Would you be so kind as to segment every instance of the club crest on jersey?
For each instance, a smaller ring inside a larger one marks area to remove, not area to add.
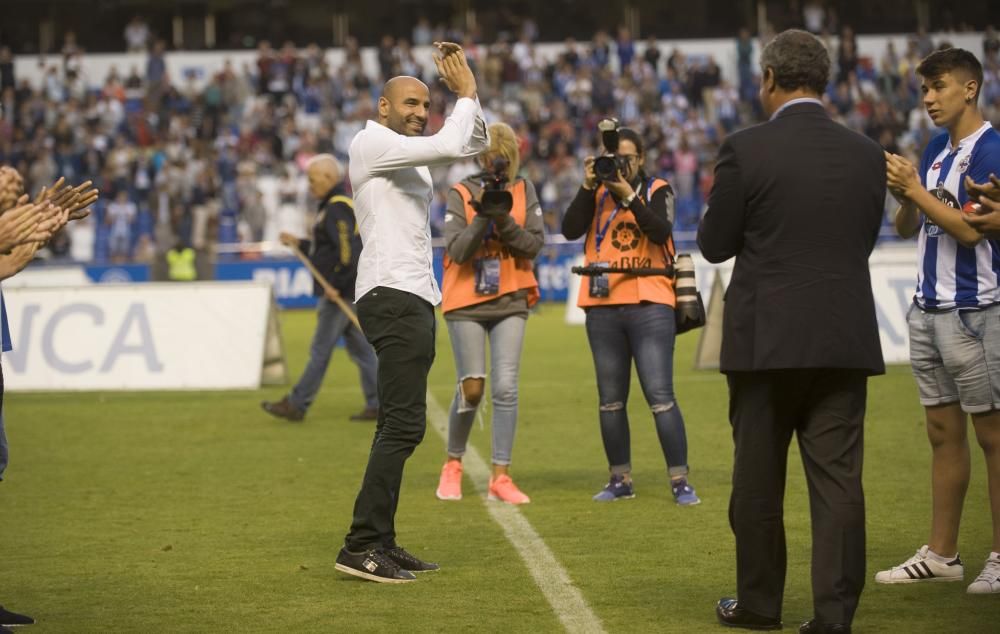
[[[965,173],[970,165],[971,155],[966,155],[959,161],[958,167],[959,173]]]

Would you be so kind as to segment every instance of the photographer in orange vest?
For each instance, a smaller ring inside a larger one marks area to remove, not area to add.
[[[454,186],[448,194],[445,227],[446,250],[442,291],[442,305],[455,359],[458,382],[449,417],[448,458],[442,470],[436,494],[442,500],[461,500],[462,460],[477,410],[485,391],[487,340],[491,356],[492,432],[492,475],[489,485],[489,498],[519,505],[531,501],[508,476],[517,417],[519,363],[528,310],[539,300],[538,284],[533,273],[533,261],[544,244],[542,214],[533,184],[517,176],[519,165],[518,141],[511,127],[500,122],[489,125],[490,147],[477,158],[483,171]]]
[[[688,482],[687,442],[684,421],[673,390],[673,357],[676,332],[674,310],[676,303],[673,278],[666,275],[637,276],[626,273],[606,273],[583,278],[577,304],[586,311],[586,329],[596,368],[601,432],[610,470],[609,483],[592,498],[596,501],[613,501],[635,497],[631,476],[630,436],[627,409],[632,363],[634,359],[642,390],[654,417],[659,440],[666,460],[675,502],[686,507],[701,502]],[[672,228],[674,217],[674,194],[667,181],[645,176],[643,142],[634,130],[618,127],[614,120],[604,120],[600,126],[608,156],[586,158],[584,182],[563,218],[562,232],[570,240],[585,236],[585,256],[587,267],[669,269],[674,256]]]

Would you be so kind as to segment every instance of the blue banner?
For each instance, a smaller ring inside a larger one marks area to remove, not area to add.
[[[582,251],[582,244],[554,244],[543,247],[536,260],[535,273],[539,284],[540,296],[540,301],[565,302],[568,294],[569,281],[571,276],[570,269],[575,259]]]
[[[215,267],[215,280],[245,280],[266,281],[273,286],[278,304],[284,308],[305,308],[315,306],[316,299],[313,295],[312,278],[308,270],[297,259],[265,259],[252,261],[219,261]],[[544,247],[536,261],[536,272],[542,301],[564,302],[566,298],[572,262],[582,250],[581,244],[558,244]],[[433,271],[440,286],[443,274],[443,248],[434,248]]]
[[[122,283],[149,282],[151,278],[150,266],[146,264],[123,264],[119,265],[92,265],[84,267],[85,273],[94,283]]]
[[[309,271],[296,259],[266,259],[251,261],[218,262],[215,267],[215,279],[220,281],[233,280],[250,280],[267,282],[272,285],[277,303],[284,308],[307,308],[316,306],[316,298],[313,294],[313,279]]]

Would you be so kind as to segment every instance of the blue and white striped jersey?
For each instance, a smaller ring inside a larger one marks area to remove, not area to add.
[[[918,257],[919,267],[915,300],[921,307],[931,310],[951,310],[957,308],[978,308],[1000,303],[1000,241],[983,239],[974,249],[963,246],[925,216],[918,238]],[[953,147],[947,134],[940,135],[931,140],[923,154],[920,171],[924,187],[957,213],[970,201],[964,185],[964,177],[968,174],[977,184],[987,181],[991,172],[1000,176],[1000,136],[988,121]]]

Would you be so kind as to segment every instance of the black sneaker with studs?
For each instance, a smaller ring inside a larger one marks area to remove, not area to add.
[[[398,545],[396,547],[386,550],[385,554],[394,561],[404,570],[415,572],[423,572],[439,570],[440,566],[436,563],[426,562],[419,559]]]
[[[346,548],[342,548],[336,559],[335,569],[348,574],[379,583],[404,583],[413,581],[417,578],[409,571],[404,569],[393,559],[388,556],[385,550],[373,549],[359,553],[349,552]]]

